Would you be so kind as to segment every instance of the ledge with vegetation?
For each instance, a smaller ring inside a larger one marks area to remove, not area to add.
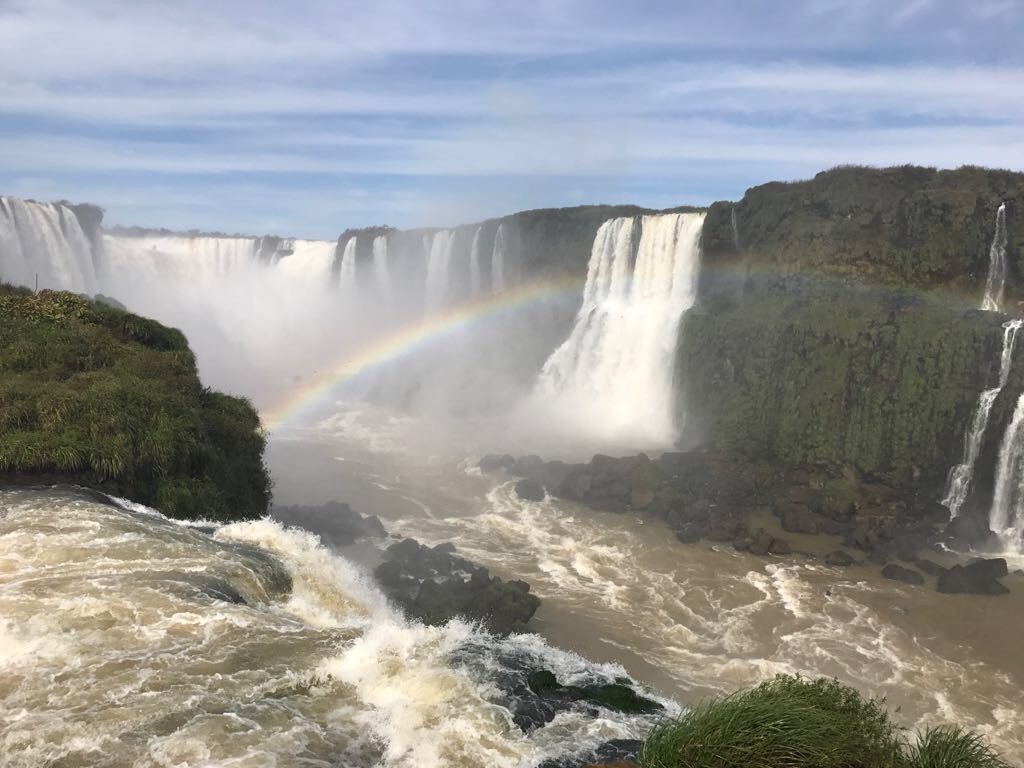
[[[207,389],[199,382],[194,356],[181,332],[107,304],[64,292],[33,292],[0,284],[0,484],[72,483],[113,493],[156,508],[173,517],[224,521],[259,517],[267,511],[271,484],[262,460],[265,440],[256,411],[248,401]]]

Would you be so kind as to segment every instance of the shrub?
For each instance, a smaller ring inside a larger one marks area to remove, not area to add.
[[[918,735],[917,743],[909,750],[909,768],[1010,768],[986,742],[980,735],[960,728],[941,727],[928,729]]]

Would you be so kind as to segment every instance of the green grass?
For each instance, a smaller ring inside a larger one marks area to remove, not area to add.
[[[926,730],[918,736],[918,742],[909,750],[909,765],[913,768],[1009,768],[1008,764],[988,745],[980,735],[960,728],[934,728]]]
[[[781,675],[754,688],[704,702],[675,719],[657,725],[645,740],[639,757],[642,768],[1006,768],[1006,764],[977,735],[958,729],[933,729],[920,734],[916,744],[909,748],[902,730],[890,718],[883,701],[863,698],[857,691],[834,680],[822,679],[813,680]]]
[[[225,520],[260,516],[267,510],[271,487],[262,459],[265,441],[256,412],[249,402],[206,389],[199,383],[194,356],[179,330],[70,293],[45,291],[38,294],[0,284],[0,479],[62,479],[124,495],[177,517]]]

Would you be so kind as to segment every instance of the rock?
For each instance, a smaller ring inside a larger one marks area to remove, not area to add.
[[[318,535],[324,543],[333,546],[348,546],[358,539],[368,537],[384,538],[388,535],[381,521],[375,516],[364,517],[354,510],[347,504],[331,500],[319,506],[303,506],[275,507],[271,513],[272,518],[287,526],[299,527]]]
[[[501,455],[493,454],[487,454],[479,461],[478,466],[482,471],[490,473],[509,470],[515,465],[516,461],[513,456],[506,454]]]
[[[975,573],[997,579],[1007,576],[1009,572],[1007,562],[1004,558],[993,558],[989,559],[981,558],[975,558],[970,560],[966,567]]]
[[[531,690],[543,699],[556,701],[561,700],[589,703],[604,708],[628,714],[648,714],[660,711],[664,708],[656,702],[638,695],[635,690],[624,682],[593,684],[578,686],[564,686],[558,683],[554,674],[546,670],[539,670],[529,676],[528,683]]]
[[[814,534],[819,532],[819,526],[817,520],[817,515],[804,506],[793,502],[785,502],[779,505],[782,529],[788,532]]]
[[[826,565],[837,567],[844,567],[852,565],[855,562],[852,556],[842,550],[837,550],[826,555],[824,561]]]
[[[912,585],[922,585],[925,580],[922,574],[916,571],[894,564],[889,564],[883,568],[881,574],[884,578],[901,582]]]
[[[940,593],[953,594],[999,595],[1008,593],[1009,589],[999,582],[993,574],[999,572],[999,566],[991,565],[992,561],[982,560],[971,563],[965,566],[956,565],[940,574],[937,581],[936,588]],[[1001,568],[1005,568],[1005,560]]]
[[[685,526],[676,532],[676,537],[679,542],[686,544],[691,544],[700,541],[704,533],[704,529],[698,525],[690,524]]]
[[[917,569],[930,576],[938,576],[945,572],[945,568],[932,561],[918,557],[914,564]]]
[[[518,481],[515,485],[515,492],[520,499],[531,501],[543,501],[546,495],[544,488],[537,481],[527,478]]]
[[[516,459],[510,470],[511,474],[536,480],[543,483],[543,479],[546,467],[542,457],[535,455],[527,455]]]
[[[541,603],[538,597],[531,594],[529,585],[521,581],[504,582],[499,578],[490,576],[488,571],[454,554],[454,547],[448,542],[429,549],[412,539],[404,539],[387,548],[388,559],[377,567],[374,573],[388,597],[403,608],[407,615],[433,625],[443,624],[456,616],[479,621],[491,631],[500,634],[522,631]]]
[[[987,522],[969,515],[961,515],[949,521],[942,533],[947,539],[962,545],[972,546],[984,543],[991,537],[992,533],[989,528]]]
[[[790,544],[785,539],[777,538],[773,538],[772,542],[769,548],[769,553],[775,555],[786,555],[791,554],[792,550]]]

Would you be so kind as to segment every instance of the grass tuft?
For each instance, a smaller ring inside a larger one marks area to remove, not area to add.
[[[979,734],[955,727],[928,728],[918,736],[918,741],[909,751],[909,768],[1009,768],[1008,764],[989,746]]]

